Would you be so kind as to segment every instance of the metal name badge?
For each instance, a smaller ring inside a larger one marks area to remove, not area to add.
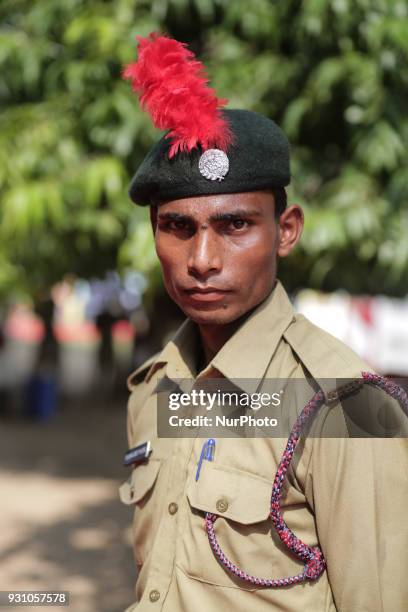
[[[210,180],[217,180],[222,181],[228,172],[229,170],[229,160],[226,154],[222,150],[216,149],[209,149],[201,155],[199,162],[199,171],[204,177]]]
[[[148,457],[152,451],[151,444],[152,442],[148,441],[130,449],[125,453],[124,460],[124,465],[127,466],[143,461],[148,458]]]

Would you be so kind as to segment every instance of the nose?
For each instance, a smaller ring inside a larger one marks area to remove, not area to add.
[[[220,271],[222,267],[221,251],[216,238],[210,228],[200,228],[192,238],[189,256],[187,265],[189,274],[197,278],[205,278]]]

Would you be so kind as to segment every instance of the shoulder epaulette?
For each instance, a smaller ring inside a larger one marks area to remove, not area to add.
[[[160,353],[157,353],[151,357],[147,360],[129,375],[127,379],[127,387],[131,392],[134,386],[142,382],[147,376],[151,368],[155,363]]]

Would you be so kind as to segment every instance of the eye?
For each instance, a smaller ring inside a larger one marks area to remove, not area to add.
[[[184,230],[188,227],[186,222],[182,220],[173,220],[175,221],[171,221],[169,225],[171,229],[180,230]]]
[[[248,229],[251,224],[250,221],[240,217],[234,217],[225,222],[224,227],[224,231],[227,233],[240,233]]]
[[[169,220],[159,221],[159,225],[160,229],[174,231],[184,231],[188,226],[188,225],[185,220],[180,220],[174,219],[176,220]]]
[[[238,219],[233,219],[231,222],[231,226],[235,229],[241,229],[247,226],[248,224],[248,222],[243,219],[237,218]]]
[[[188,219],[166,219],[159,221],[158,227],[160,231],[172,234],[177,237],[183,239],[191,236],[194,232],[194,228],[192,224]]]

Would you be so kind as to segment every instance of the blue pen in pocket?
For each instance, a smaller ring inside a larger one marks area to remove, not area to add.
[[[211,438],[204,442],[201,452],[197,467],[196,475],[195,480],[198,481],[200,475],[202,460],[213,461],[214,457],[215,449],[215,440]]]

